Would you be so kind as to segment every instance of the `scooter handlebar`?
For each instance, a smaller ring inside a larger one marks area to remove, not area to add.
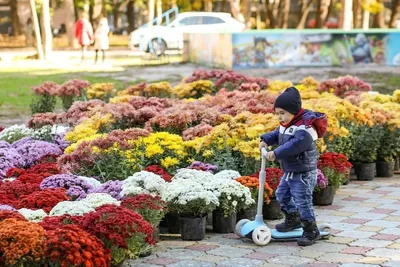
[[[262,147],[261,150],[261,154],[262,158],[266,158],[268,150],[267,152],[267,149],[264,147]]]

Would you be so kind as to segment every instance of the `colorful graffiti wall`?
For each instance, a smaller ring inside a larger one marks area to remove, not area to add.
[[[400,31],[391,30],[387,31],[354,31],[346,32],[335,30],[318,31],[314,30],[288,31],[252,31],[229,34],[192,34],[189,41],[190,49],[190,61],[213,67],[222,67],[226,69],[263,68],[305,66],[333,66],[355,64],[376,64],[400,66]]]

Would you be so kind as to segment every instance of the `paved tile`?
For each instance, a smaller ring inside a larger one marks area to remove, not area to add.
[[[208,251],[214,249],[218,247],[217,245],[212,245],[198,244],[194,244],[196,245],[191,245],[184,248],[187,249],[201,251]]]
[[[206,252],[208,253],[206,254],[213,255],[229,257],[243,257],[243,256],[253,252],[253,250],[240,248],[237,248],[229,246],[221,246],[217,248]]]
[[[362,207],[369,207],[373,208],[377,207],[381,205],[381,203],[374,203],[368,202],[365,202],[357,204],[357,206]]]
[[[384,240],[389,241],[393,241],[399,239],[400,237],[399,235],[385,234],[381,233],[371,237],[371,239]]]
[[[377,267],[377,265],[368,264],[358,263],[348,263],[340,265],[340,267]]]
[[[330,238],[325,241],[329,243],[344,244],[348,244],[358,239],[356,238],[345,237],[339,236],[331,236]]]
[[[400,222],[400,216],[394,216],[390,215],[386,217],[385,216],[385,220],[390,221]]]
[[[158,265],[166,265],[171,264],[179,261],[177,259],[167,258],[155,258],[150,260],[149,260],[143,263],[146,263]]]
[[[264,261],[257,260],[246,258],[233,258],[235,259],[231,259],[220,262],[217,263],[217,266],[224,267],[249,267],[258,266],[264,263]]]
[[[354,218],[350,218],[348,219],[347,219],[341,222],[353,224],[364,224],[370,221],[371,220],[364,219]]]
[[[175,249],[172,251],[170,251],[159,253],[156,254],[161,258],[169,258],[172,254],[174,259],[185,260],[187,260],[204,255],[205,255],[205,252],[201,251],[190,250],[184,249]]]
[[[360,231],[375,232],[379,232],[383,230],[384,228],[385,230],[385,228],[374,226],[364,226],[366,225],[362,226],[356,229],[356,230]]]
[[[313,262],[312,261],[312,260],[307,258],[295,256],[281,255],[283,256],[278,256],[268,260],[268,262],[273,263],[284,263],[290,265],[302,265]]]
[[[322,256],[326,254],[326,252],[316,251],[304,250],[300,250],[294,253],[293,252],[293,256],[296,256],[309,258],[314,259]],[[309,266],[308,264],[307,266]]]
[[[210,262],[206,262],[194,260],[186,260],[184,261],[180,261],[172,264],[168,264],[167,267],[211,267],[215,266],[215,264]]]
[[[384,248],[394,243],[391,241],[380,240],[366,239],[360,239],[348,244],[351,246],[369,247],[372,248]]]
[[[352,254],[362,255],[366,253],[367,252],[373,248],[357,247],[349,247],[344,249],[341,252],[341,253]]]
[[[363,258],[356,261],[356,262],[360,263],[371,264],[382,264],[386,262],[390,261],[390,259],[385,257],[365,257]]]
[[[213,255],[203,255],[205,256],[201,256],[193,259],[206,262],[210,262],[215,263],[223,261],[228,260],[228,257],[217,256]]]
[[[276,254],[265,253],[259,252],[254,252],[249,254],[248,254],[244,256],[244,257],[252,259],[263,260],[267,260],[272,258],[278,255]]]
[[[315,262],[313,263],[307,264],[306,267],[336,267],[339,265],[335,263],[321,262]]]
[[[264,247],[260,247],[254,250],[257,252],[267,253],[271,254],[284,255],[291,255],[300,249],[299,248],[297,245],[296,247],[292,246],[285,246],[285,242],[281,242],[277,243],[270,243],[268,246]]]
[[[363,219],[368,218],[370,220],[379,220],[384,218],[388,216],[385,214],[380,214],[368,212],[361,212],[356,214],[350,217],[352,218],[356,218]]]
[[[354,224],[339,222],[340,223],[334,222],[330,223],[329,223],[333,228],[334,229],[345,231],[346,230],[353,230],[360,227],[360,224]]]
[[[348,197],[343,200],[349,201],[353,201],[360,202],[368,200],[368,198],[360,197]],[[357,191],[352,192],[354,193]]]
[[[384,267],[396,267],[400,266],[400,261],[389,261],[391,262],[387,262],[381,265]]]
[[[369,238],[377,234],[374,232],[369,232],[353,230],[348,230],[350,231],[344,231],[340,233],[336,234],[336,236],[340,236],[354,238]]]
[[[348,217],[356,214],[356,212],[342,211],[342,209],[338,210],[337,210],[330,213],[330,215],[335,216],[344,217]]]
[[[387,246],[387,248],[390,248],[400,250],[400,243],[394,243],[392,244]]]
[[[393,209],[389,209],[377,208],[378,209],[374,209],[370,210],[370,212],[375,213],[385,214],[389,214],[394,212],[397,210]]]
[[[316,259],[319,260],[323,260],[328,262],[339,263],[353,263],[362,258],[364,257],[360,255],[349,254],[337,253],[329,253],[319,258]]]
[[[373,220],[364,224],[367,226],[375,226],[379,227],[392,228],[396,227],[400,225],[400,222],[396,221],[389,221],[385,219],[386,220]]]
[[[319,242],[318,245],[311,246],[305,247],[302,249],[305,251],[317,251],[329,253],[334,253],[339,252],[345,248],[349,247],[346,245],[340,244],[336,244]],[[325,261],[327,260],[322,260]]]
[[[400,259],[400,254],[395,249],[381,248],[376,248],[366,253],[367,256],[378,257],[383,257],[388,258],[392,260],[396,260],[399,261]]]
[[[372,210],[374,208],[370,207],[360,207],[357,205],[353,205],[351,206],[345,207],[338,210],[339,211],[343,211],[359,213],[362,212],[368,212]],[[348,216],[350,216],[349,214]]]

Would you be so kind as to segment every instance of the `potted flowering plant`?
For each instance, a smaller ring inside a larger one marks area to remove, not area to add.
[[[140,194],[133,197],[126,198],[121,202],[121,206],[138,213],[143,216],[143,218],[151,224],[155,230],[155,235],[152,235],[157,242],[159,239],[158,235],[159,233],[159,224],[161,220],[164,216],[166,212],[167,203],[158,196],[152,196],[148,194]]]
[[[330,185],[328,180],[320,169],[318,169],[317,172],[317,184],[314,190],[313,195],[313,204],[321,206],[326,205],[331,205],[333,201],[335,193],[335,189],[334,186]]]
[[[394,158],[396,154],[400,152],[400,130],[394,125],[390,125],[386,124],[381,127],[382,134],[380,141],[380,145],[377,152],[377,156],[376,169],[378,177],[392,177],[394,172],[394,164],[395,166]]]
[[[212,190],[214,194],[218,197],[219,204],[213,212],[213,228],[214,232],[221,233],[230,233],[234,231],[236,223],[236,211],[241,210],[248,208],[254,204],[255,202],[251,195],[249,188],[234,180],[230,179],[226,179],[220,178],[221,179],[216,179],[212,182],[206,185],[206,187]]]
[[[361,125],[359,126],[353,126],[352,129],[353,136],[355,137],[355,145],[353,155],[352,153],[351,159],[354,164],[355,168],[355,172],[358,180],[373,180],[375,176],[377,155],[377,151],[380,144],[381,136],[381,131],[379,130],[379,126],[375,125],[371,126],[367,125]]]
[[[171,183],[167,184],[167,189],[165,195],[165,200],[168,204],[168,209],[170,212],[179,214],[181,236],[183,240],[204,240],[206,223],[206,215],[214,210],[219,204],[218,198],[212,191],[208,190],[200,183],[192,179],[188,179],[176,178],[171,181]],[[168,219],[168,225],[171,223]]]
[[[349,180],[350,176],[350,172],[352,165],[348,160],[346,156],[342,154],[333,152],[326,152],[321,155],[318,162],[318,168],[322,170],[322,171],[329,180],[329,185],[331,185],[337,190],[341,184],[347,184]],[[336,176],[331,174],[331,172],[340,174],[340,176]],[[331,171],[327,169],[333,169]]]
[[[263,208],[263,213],[264,219],[271,220],[280,219],[284,216],[283,215],[281,211],[279,202],[276,200],[275,193],[278,186],[279,186],[280,180],[283,175],[284,174],[282,170],[278,168],[266,168],[266,182],[268,185],[273,191],[269,203],[264,203]],[[254,177],[259,177],[259,172],[256,172],[258,173],[251,175]]]
[[[258,198],[259,190],[259,181],[260,180],[255,177],[247,176],[243,176],[238,178],[235,180],[239,182],[243,185],[249,188],[252,198],[256,202]],[[247,219],[254,220],[257,210],[256,212],[257,207],[255,202],[250,208],[240,210],[237,214],[237,221],[241,220],[242,219]],[[265,182],[264,185],[264,195],[265,203],[268,204],[271,200],[272,194],[273,196],[273,191],[269,186],[267,182]]]

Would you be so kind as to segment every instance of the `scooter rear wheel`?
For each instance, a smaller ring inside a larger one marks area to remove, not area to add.
[[[242,238],[245,237],[241,234],[241,230],[243,226],[244,225],[251,220],[248,219],[243,219],[238,222],[237,223],[235,227],[235,232],[238,236]]]
[[[252,239],[254,243],[260,246],[264,246],[268,244],[271,240],[272,236],[271,235],[271,230],[266,226],[259,226],[253,231],[252,235]]]

